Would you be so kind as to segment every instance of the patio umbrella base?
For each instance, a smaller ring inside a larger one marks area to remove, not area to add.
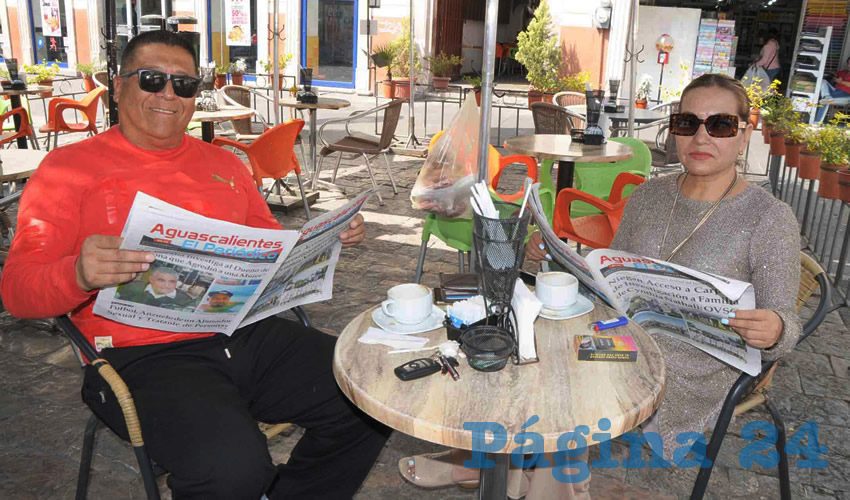
[[[274,212],[282,212],[287,214],[292,210],[300,210],[304,207],[300,196],[279,195],[273,193],[268,196],[267,201],[270,209]],[[313,205],[319,198],[319,192],[316,191],[306,192],[305,197],[309,205]]]

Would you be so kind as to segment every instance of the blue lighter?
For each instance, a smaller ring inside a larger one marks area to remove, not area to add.
[[[602,321],[593,322],[588,325],[591,328],[596,331],[601,331],[614,328],[628,324],[628,319],[624,316],[620,316],[620,317],[608,320]]]

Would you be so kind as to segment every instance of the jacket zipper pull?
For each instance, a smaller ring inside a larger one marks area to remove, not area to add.
[[[226,347],[225,346],[224,351],[228,359],[231,359],[232,357],[230,352],[228,348]]]

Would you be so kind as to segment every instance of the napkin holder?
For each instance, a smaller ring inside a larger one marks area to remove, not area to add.
[[[625,112],[625,105],[620,104],[616,104],[616,102],[606,102],[603,109],[605,113],[621,113]]]
[[[316,104],[318,101],[318,96],[311,90],[312,86],[312,68],[301,68],[301,80],[303,88],[297,92],[296,99],[299,103],[310,104]]]

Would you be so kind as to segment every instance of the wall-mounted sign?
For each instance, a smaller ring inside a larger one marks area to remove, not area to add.
[[[225,0],[225,12],[226,44],[229,46],[250,46],[252,38],[251,35],[251,17],[250,0]]]
[[[39,0],[40,4],[42,30],[44,37],[57,36],[62,37],[60,17],[60,8],[59,4],[60,0]]]

